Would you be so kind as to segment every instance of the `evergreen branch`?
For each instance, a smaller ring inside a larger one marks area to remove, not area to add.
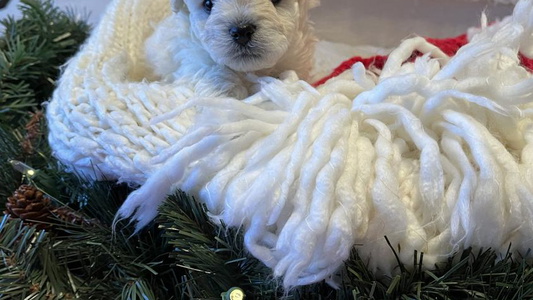
[[[350,259],[346,263],[344,287],[340,292],[346,295],[353,291],[363,299],[494,299],[533,299],[533,267],[524,259],[515,262],[510,251],[505,257],[498,257],[493,250],[479,250],[475,255],[472,249],[468,249],[457,255],[450,257],[446,263],[436,265],[434,270],[426,270],[422,269],[423,257],[414,252],[415,262],[413,266],[407,266],[403,264],[398,269],[402,271],[392,278],[376,278],[368,271],[354,250]]]
[[[9,163],[9,160],[22,158],[21,157],[20,151],[16,130],[7,128],[0,124],[0,205],[4,206],[7,199],[20,184],[21,180],[21,174],[17,173]]]
[[[111,223],[118,207],[130,190],[127,186],[106,182],[88,183],[76,177],[65,181],[61,190],[70,190],[71,195],[75,195],[76,199],[83,199],[82,208],[78,213],[84,218],[98,218],[99,222],[91,222],[90,226],[82,222],[76,224],[57,219],[53,226],[54,231],[58,234],[54,248],[54,252],[60,264],[70,271],[75,278],[83,279],[76,282],[77,295],[84,299],[112,299],[124,296],[132,297],[127,299],[170,299],[167,294],[179,294],[179,268],[173,266],[168,254],[171,249],[166,239],[162,237],[162,232],[153,226],[140,234],[132,236],[133,230],[132,226],[113,232]]]
[[[220,253],[225,252],[229,249],[215,247],[215,236],[216,228],[208,219],[202,207],[183,193],[179,192],[170,197],[161,209],[160,228],[164,229],[166,239],[167,237],[174,250],[171,255],[177,261],[177,265],[184,269],[187,279],[186,283],[192,283],[196,286],[201,286],[204,288],[196,289],[192,289],[193,294],[187,296],[192,298],[201,297],[215,297],[219,295],[221,291],[229,290],[235,283],[234,278],[235,272],[229,269]],[[209,291],[218,291],[213,294]]]
[[[177,192],[167,200],[160,210],[159,227],[165,231],[164,235],[173,247],[171,257],[175,259],[178,266],[182,267],[184,272],[184,279],[182,288],[187,298],[219,298],[221,293],[233,287],[239,287],[244,290],[249,298],[268,299],[273,299],[284,294],[277,281],[272,279],[271,270],[247,253],[244,248],[243,237],[241,232],[213,224],[205,212],[205,208],[191,197],[182,192]]]
[[[58,283],[63,273],[55,262],[55,257],[47,252],[51,248],[49,235],[44,231],[38,231],[33,227],[24,225],[21,220],[9,220],[9,216],[4,216],[0,224],[0,256],[1,260],[0,267],[0,297],[12,299],[22,299],[33,297],[39,299],[43,299],[52,295],[67,294],[70,292],[68,288]]]
[[[22,13],[22,17],[18,20],[8,17],[0,21],[6,30],[0,39],[0,123],[8,124],[50,97],[55,85],[55,81],[59,73],[59,67],[78,50],[79,45],[86,39],[90,28],[84,20],[76,17],[71,13],[67,13],[53,6],[52,1],[22,0],[19,9]]]
[[[0,123],[0,205],[4,204],[6,200],[11,194],[22,182],[22,174],[15,171],[10,163],[13,160],[21,161],[37,168],[44,168],[57,166],[50,158],[50,149],[46,140],[44,119],[40,117],[43,113],[32,114],[24,111],[24,115],[28,115],[30,122],[21,128],[9,127]],[[50,185],[56,186],[55,182]]]

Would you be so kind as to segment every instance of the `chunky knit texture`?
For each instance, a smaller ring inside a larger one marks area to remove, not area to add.
[[[119,217],[132,217],[140,228],[156,215],[158,206],[167,194],[178,188],[193,194],[206,205],[213,219],[234,227],[242,226],[248,251],[273,269],[274,276],[282,277],[286,287],[312,283],[325,279],[334,284],[332,276],[355,245],[374,270],[390,274],[397,263],[383,236],[396,246],[402,261],[411,263],[414,250],[423,251],[428,266],[465,247],[488,247],[505,252],[511,242],[513,251],[524,252],[533,245],[533,77],[522,65],[518,53],[531,57],[533,53],[533,3],[526,0],[518,2],[513,16],[491,26],[485,25],[452,57],[422,37],[405,40],[389,56],[378,69],[358,62],[317,87],[301,81],[290,71],[280,79],[256,78],[262,90],[241,102],[235,99],[196,97],[192,86],[142,80],[148,72],[143,56],[143,43],[155,24],[167,15],[168,0],[115,0],[85,46],[67,65],[47,111],[50,130],[49,140],[56,156],[73,171],[97,179],[116,179],[141,185],[126,201],[119,213]]]
[[[352,68],[357,63],[361,63],[367,69],[371,68],[382,69],[387,59],[387,56],[379,55],[375,55],[377,56],[367,57],[355,56],[343,62],[328,75],[315,82],[313,86],[317,87],[323,84],[333,78]],[[453,38],[441,39],[426,38],[426,41],[434,45],[447,55],[451,56],[455,55],[458,50],[468,42],[467,33]],[[533,71],[533,60],[519,53],[520,64],[530,71]],[[416,57],[420,55],[420,53],[413,53],[413,57],[411,61]]]

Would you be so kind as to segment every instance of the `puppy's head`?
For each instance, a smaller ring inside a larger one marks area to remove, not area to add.
[[[214,61],[237,71],[250,72],[272,68],[286,54],[294,40],[301,37],[303,32],[308,30],[307,11],[316,0],[171,0],[172,7],[176,11],[188,9],[192,32],[201,42]],[[301,46],[302,43],[293,43]]]

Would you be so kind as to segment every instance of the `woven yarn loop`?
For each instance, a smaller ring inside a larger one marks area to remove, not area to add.
[[[527,0],[518,1],[513,15],[491,26],[484,24],[452,58],[420,37],[406,40],[391,53],[381,70],[366,69],[360,62],[316,88],[287,72],[280,78],[255,78],[262,90],[242,101],[230,98],[197,97],[192,84],[171,84],[143,79],[148,72],[142,45],[157,23],[168,14],[168,0],[114,0],[86,44],[65,68],[53,97],[47,107],[49,138],[55,156],[71,170],[95,179],[115,179],[140,185],[119,210],[120,217],[134,219],[140,229],[157,215],[157,208],[167,195],[178,188],[194,195],[206,205],[213,220],[234,227],[242,227],[246,246],[252,255],[264,262],[289,287],[314,283],[325,279],[334,284],[333,276],[355,246],[375,271],[391,274],[397,262],[384,237],[398,248],[400,260],[410,264],[415,250],[424,252],[425,263],[429,266],[466,247],[488,247],[505,252],[511,243],[513,251],[524,252],[533,245],[533,77],[520,63],[519,53],[533,58],[533,3]],[[416,59],[409,60],[415,50],[423,54]]]

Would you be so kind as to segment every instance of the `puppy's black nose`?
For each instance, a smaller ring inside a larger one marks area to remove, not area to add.
[[[249,43],[256,29],[256,26],[249,24],[242,24],[244,25],[235,26],[231,28],[230,28],[229,32],[234,41],[239,44],[243,46],[244,46]]]

